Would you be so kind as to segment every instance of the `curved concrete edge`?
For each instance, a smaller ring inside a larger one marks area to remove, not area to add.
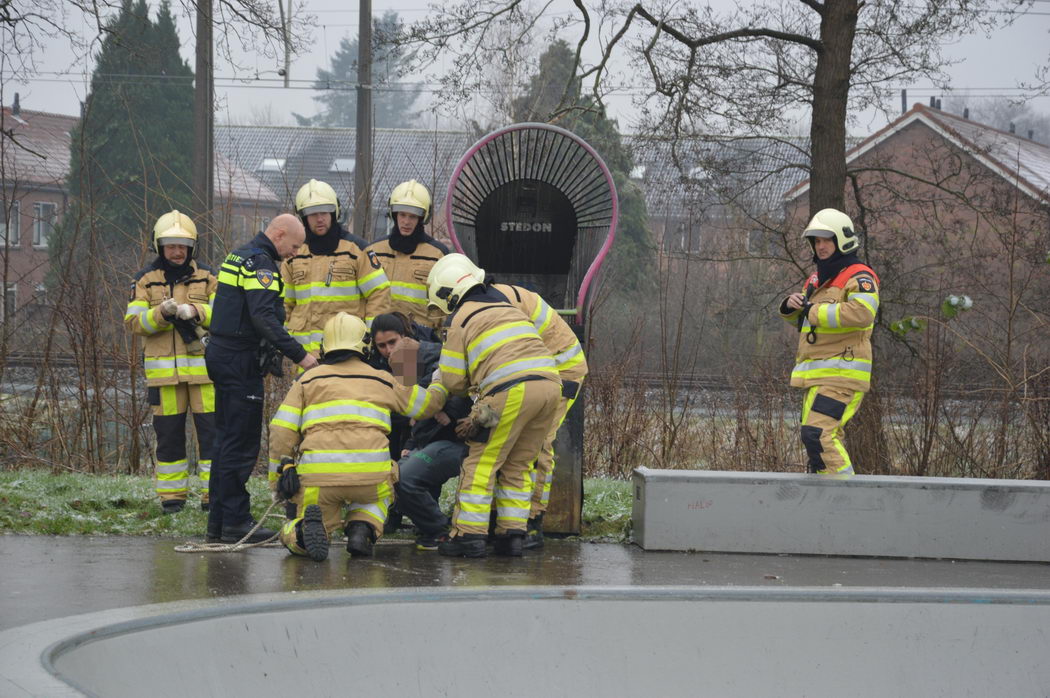
[[[342,590],[250,595],[213,600],[181,601],[97,612],[25,625],[0,633],[0,696],[43,696],[61,698],[90,695],[60,678],[54,670],[54,659],[80,646],[109,637],[222,616],[289,611],[305,606],[313,608],[396,603],[430,603],[444,601],[566,600],[733,601],[769,603],[784,602],[886,603],[1050,605],[1050,591],[939,588],[918,590],[877,588],[727,587],[668,586],[664,587],[486,587],[471,589],[441,587],[433,588],[392,588],[381,591],[365,590]]]

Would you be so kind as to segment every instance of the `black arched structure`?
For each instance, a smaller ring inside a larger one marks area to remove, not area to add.
[[[532,289],[569,319],[585,349],[591,299],[601,267],[613,242],[618,216],[618,201],[614,181],[605,163],[589,144],[567,130],[547,124],[525,123],[505,127],[485,136],[468,150],[455,168],[448,188],[445,209],[448,232],[455,247],[500,281]],[[544,529],[549,532],[578,533],[582,519],[583,469],[583,398],[582,394],[559,431],[556,443],[556,468]]]
[[[534,290],[579,325],[585,324],[592,289],[614,238],[618,214],[618,202],[612,174],[592,147],[571,132],[548,124],[525,123],[508,126],[481,138],[461,159],[450,180],[445,209],[449,234],[455,247],[501,281],[526,287]]]

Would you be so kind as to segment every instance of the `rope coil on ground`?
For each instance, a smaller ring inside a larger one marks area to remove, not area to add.
[[[264,520],[271,516],[275,518],[283,519],[284,517],[278,514],[270,514],[278,502],[273,501],[251,530],[239,541],[235,543],[208,543],[188,542],[175,546],[174,551],[182,553],[213,552],[238,552],[252,548],[267,547],[281,547],[277,534],[264,541],[256,543],[245,543],[259,528]]]

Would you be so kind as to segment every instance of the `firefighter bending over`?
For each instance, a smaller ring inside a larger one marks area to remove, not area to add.
[[[540,451],[558,408],[562,386],[556,363],[528,317],[510,303],[504,294],[476,280],[472,263],[468,268],[459,255],[440,259],[431,270],[428,282],[430,304],[451,316],[444,322],[446,336],[439,364],[440,381],[454,395],[477,394],[472,416],[462,420],[460,435],[466,439],[470,450],[462,465],[450,536],[438,543],[438,553],[449,556],[484,557],[492,500],[496,499],[495,554],[521,557],[533,492],[530,466]]]
[[[279,538],[291,552],[320,562],[328,557],[330,533],[342,525],[347,536],[347,551],[353,556],[370,556],[383,527],[393,492],[394,472],[388,442],[392,411],[417,419],[431,416],[443,407],[448,393],[439,383],[428,388],[402,386],[390,373],[372,368],[363,360],[369,340],[367,328],[361,318],[342,312],[327,321],[323,331],[322,364],[304,373],[292,386],[270,423],[270,460],[279,464],[278,494],[296,504],[296,516],[282,527]],[[344,504],[349,506],[349,514],[344,521],[342,511]],[[291,458],[298,451],[297,465]]]
[[[793,293],[783,300],[779,312],[786,321],[797,324],[800,334],[796,364],[791,375],[791,386],[806,389],[802,408],[800,434],[808,457],[809,472],[848,478],[855,471],[841,438],[844,426],[857,411],[865,393],[869,390],[872,368],[871,336],[879,304],[879,281],[873,270],[859,261],[856,252],[859,242],[850,217],[835,209],[823,209],[814,216],[803,234],[812,247],[817,270],[805,282],[801,292]]]

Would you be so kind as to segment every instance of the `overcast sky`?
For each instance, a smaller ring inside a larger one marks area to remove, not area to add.
[[[319,67],[327,68],[341,38],[357,36],[358,4],[352,0],[308,0],[308,11],[318,18],[310,50],[294,59],[291,72],[293,89],[284,89],[276,72],[278,61],[248,52],[240,56],[240,64],[248,66],[248,72],[237,72],[227,63],[217,63],[215,72],[220,122],[258,121],[268,114],[278,123],[295,124],[291,111],[310,116],[317,111],[308,82],[313,80]],[[1037,66],[1050,61],[1050,0],[1035,0],[1032,10],[1012,27],[988,37],[982,35],[964,38],[948,48],[949,55],[961,61],[949,71],[957,93],[976,96],[1019,96],[1018,83],[1032,80]],[[4,75],[2,100],[9,105],[17,90],[23,108],[76,115],[90,80],[91,62],[73,64],[73,52],[59,42],[51,42],[43,55],[38,56],[38,76],[27,83],[17,83]],[[373,13],[378,16],[388,9],[398,12],[407,23],[426,11],[426,0],[373,0]],[[185,57],[193,68],[193,25],[189,17],[181,18],[179,28]],[[619,118],[621,127],[628,127],[632,114],[628,98],[610,101],[612,115]],[[931,85],[908,85],[909,103],[930,101]],[[874,114],[852,128],[858,136],[883,126],[884,120]],[[1050,97],[1037,97],[1031,104],[1038,111],[1050,114]],[[466,110],[484,118],[486,105],[481,101]],[[437,121],[432,116],[423,127],[448,126],[447,121]],[[890,106],[896,114],[901,99],[897,96]]]

